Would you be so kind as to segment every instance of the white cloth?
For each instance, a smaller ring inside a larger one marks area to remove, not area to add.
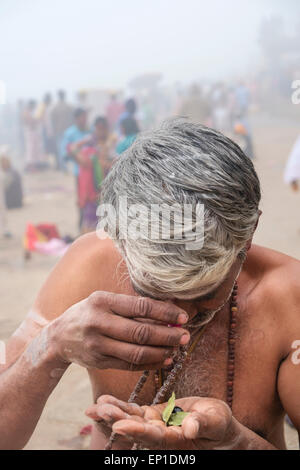
[[[284,181],[286,184],[290,184],[294,181],[300,180],[300,136],[299,136],[294,145],[290,154],[285,168],[284,175]]]

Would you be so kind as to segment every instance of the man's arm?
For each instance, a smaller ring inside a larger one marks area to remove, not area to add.
[[[9,366],[5,366],[0,369],[0,415],[1,419],[0,430],[0,449],[18,449],[23,448],[31,436],[34,430],[48,398],[59,381],[69,364],[59,359],[53,347],[53,343],[47,327],[46,326],[42,333],[37,336],[14,363]],[[7,349],[8,359],[18,354],[21,343],[17,344],[13,338],[8,344]]]
[[[279,367],[277,385],[278,392],[282,405],[298,432],[300,439],[300,280],[300,262],[293,260],[290,265],[285,277],[283,273],[282,279],[286,278],[286,282],[282,282],[284,291],[282,293],[282,317],[284,325],[282,329],[282,355],[283,359]]]
[[[87,262],[91,263],[91,258],[94,254],[91,250],[91,237],[85,237],[73,245],[67,254],[57,265],[48,278],[38,295],[32,310],[6,344],[6,362],[0,369],[0,449],[18,449],[24,447],[33,432],[48,398],[57,384],[68,365],[55,357],[53,349],[53,341],[46,341],[46,334],[39,336],[44,328],[52,321],[58,317],[73,304],[83,299],[96,289],[96,284],[90,281],[87,288],[82,281],[84,274],[88,274]]]
[[[235,450],[279,450],[266,440],[261,437],[248,428],[243,425],[239,422],[233,418],[233,425],[235,440],[232,441],[232,446],[228,449]]]
[[[19,449],[25,445],[32,433],[48,398],[70,363],[75,362],[88,368],[111,369],[142,370],[146,368],[161,368],[171,355],[174,347],[189,341],[189,334],[181,328],[170,329],[166,326],[139,322],[134,319],[143,317],[165,323],[185,323],[188,319],[184,311],[171,304],[140,298],[136,296],[118,295],[109,292],[109,280],[114,273],[109,273],[109,263],[106,259],[107,244],[95,239],[91,236],[86,236],[73,245],[51,274],[40,292],[34,305],[34,309],[7,343],[7,363],[0,371],[0,449]],[[103,291],[95,293],[101,286]]]
[[[300,443],[300,334],[298,334],[298,338],[296,334],[294,339],[290,344],[291,351],[290,353],[281,365],[278,376],[278,390],[282,404],[285,410],[298,432],[299,440]]]

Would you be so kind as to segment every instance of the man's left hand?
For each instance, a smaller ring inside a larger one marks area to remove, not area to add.
[[[115,433],[132,442],[136,442],[146,448],[163,450],[167,449],[172,450],[178,449],[185,450],[220,449],[236,449],[239,441],[239,434],[237,422],[233,417],[230,409],[225,402],[211,398],[190,397],[176,400],[176,406],[189,413],[184,419],[181,426],[166,426],[162,418],[162,413],[168,403],[152,406],[141,406],[126,403],[108,395],[103,395],[98,399],[97,404],[89,408],[86,413],[91,418],[112,428]]]

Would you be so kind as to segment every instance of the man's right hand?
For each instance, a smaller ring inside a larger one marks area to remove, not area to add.
[[[57,358],[66,363],[74,362],[88,368],[132,370],[157,369],[171,364],[171,356],[174,349],[189,342],[190,338],[188,331],[177,327],[167,327],[168,324],[184,325],[188,320],[188,314],[172,303],[154,300],[149,298],[116,294],[97,290],[86,299],[74,305],[47,327],[54,345]]]

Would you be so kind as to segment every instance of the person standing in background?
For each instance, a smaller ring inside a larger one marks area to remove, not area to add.
[[[25,151],[24,134],[23,117],[24,111],[24,107],[25,105],[23,100],[19,99],[17,103],[17,107],[16,111],[17,115],[16,120],[16,135],[18,154],[19,159],[20,157],[20,162],[22,162],[20,166],[23,166],[24,157]]]
[[[82,108],[76,108],[74,112],[74,124],[69,127],[64,131],[61,144],[61,152],[63,161],[65,162],[69,160],[73,161],[73,171],[75,176],[78,176],[78,164],[77,164],[73,154],[74,144],[78,143],[87,137],[90,133],[88,127],[87,118],[88,120],[87,111]]]
[[[42,134],[45,153],[47,155],[55,155],[56,153],[54,138],[53,128],[51,115],[52,111],[52,98],[50,93],[46,93],[40,106],[38,111],[38,115],[41,121],[42,127]]]
[[[240,80],[240,81],[236,87],[235,91],[235,95],[237,108],[237,114],[238,114],[244,117],[247,117],[250,103],[250,92],[248,88],[242,80]]]
[[[4,189],[5,199],[5,204],[7,209],[13,209],[22,207],[23,203],[23,194],[22,183],[20,175],[18,171],[12,166],[11,161],[9,157],[9,150],[0,156],[0,168],[3,172]]]
[[[23,115],[24,136],[25,146],[25,161],[26,169],[30,171],[42,168],[44,161],[44,155],[42,138],[41,131],[41,123],[39,118],[36,112],[36,100],[30,100],[25,108]]]
[[[249,89],[241,79],[234,91],[235,101],[234,120],[233,118],[234,126],[234,132],[241,137],[244,143],[243,148],[244,153],[250,158],[254,160],[255,156],[251,128],[249,120],[249,110],[251,98]]]
[[[124,138],[119,142],[116,148],[116,152],[120,155],[130,147],[136,138],[137,135],[139,131],[139,129],[138,125],[136,121],[133,117],[127,117],[121,121],[121,131]]]
[[[0,239],[5,237],[7,233],[7,227],[6,229],[7,224],[6,219],[6,210],[5,201],[4,180],[4,176],[1,170],[0,171]]]
[[[79,165],[78,184],[78,203],[81,213],[81,234],[96,230],[97,223],[97,210],[101,184],[110,169],[115,153],[116,135],[110,132],[108,123],[105,117],[99,116],[95,119],[94,125],[93,134],[89,137],[72,145],[71,150],[74,157]]]
[[[74,124],[65,130],[62,138],[61,145],[61,158],[65,169],[66,167],[66,161],[73,161],[73,173],[75,177],[76,187],[77,201],[78,199],[78,186],[79,166],[76,157],[77,148],[76,144],[85,140],[88,141],[90,132],[89,131],[87,121],[87,111],[82,108],[77,108],[74,112]],[[79,209],[79,229],[81,232],[82,218],[82,212],[80,207]]]
[[[230,115],[229,94],[227,88],[224,83],[220,82],[215,85],[215,86],[211,96],[212,105],[211,108],[211,113],[212,127],[222,132],[230,131]]]
[[[120,116],[118,123],[118,129],[119,131],[123,120],[129,117],[134,118],[137,110],[137,106],[136,102],[134,98],[130,98],[125,101],[125,108],[123,112]]]
[[[11,235],[7,228],[6,208],[5,195],[5,181],[4,174],[0,166],[0,239],[3,238],[9,238],[12,236]],[[8,147],[4,146],[0,148],[0,158],[2,159],[7,153],[7,148]]]
[[[189,93],[187,97],[183,102],[179,111],[179,115],[190,118],[193,122],[208,125],[209,113],[210,111],[208,102],[206,98],[203,94],[201,88],[197,84],[193,84],[189,89]]]
[[[292,149],[287,162],[284,173],[284,183],[289,184],[294,191],[299,191],[300,169],[300,135],[299,135]]]
[[[106,108],[106,117],[110,130],[113,131],[115,130],[118,122],[121,115],[124,111],[124,105],[120,102],[118,101],[116,93],[112,93],[110,99],[110,101]]]
[[[56,159],[57,169],[66,170],[64,159],[63,161],[62,143],[62,139],[65,131],[73,124],[74,118],[74,111],[73,107],[66,102],[66,93],[62,90],[58,90],[58,101],[52,109],[51,114],[51,122],[55,141],[56,153],[55,151]]]

